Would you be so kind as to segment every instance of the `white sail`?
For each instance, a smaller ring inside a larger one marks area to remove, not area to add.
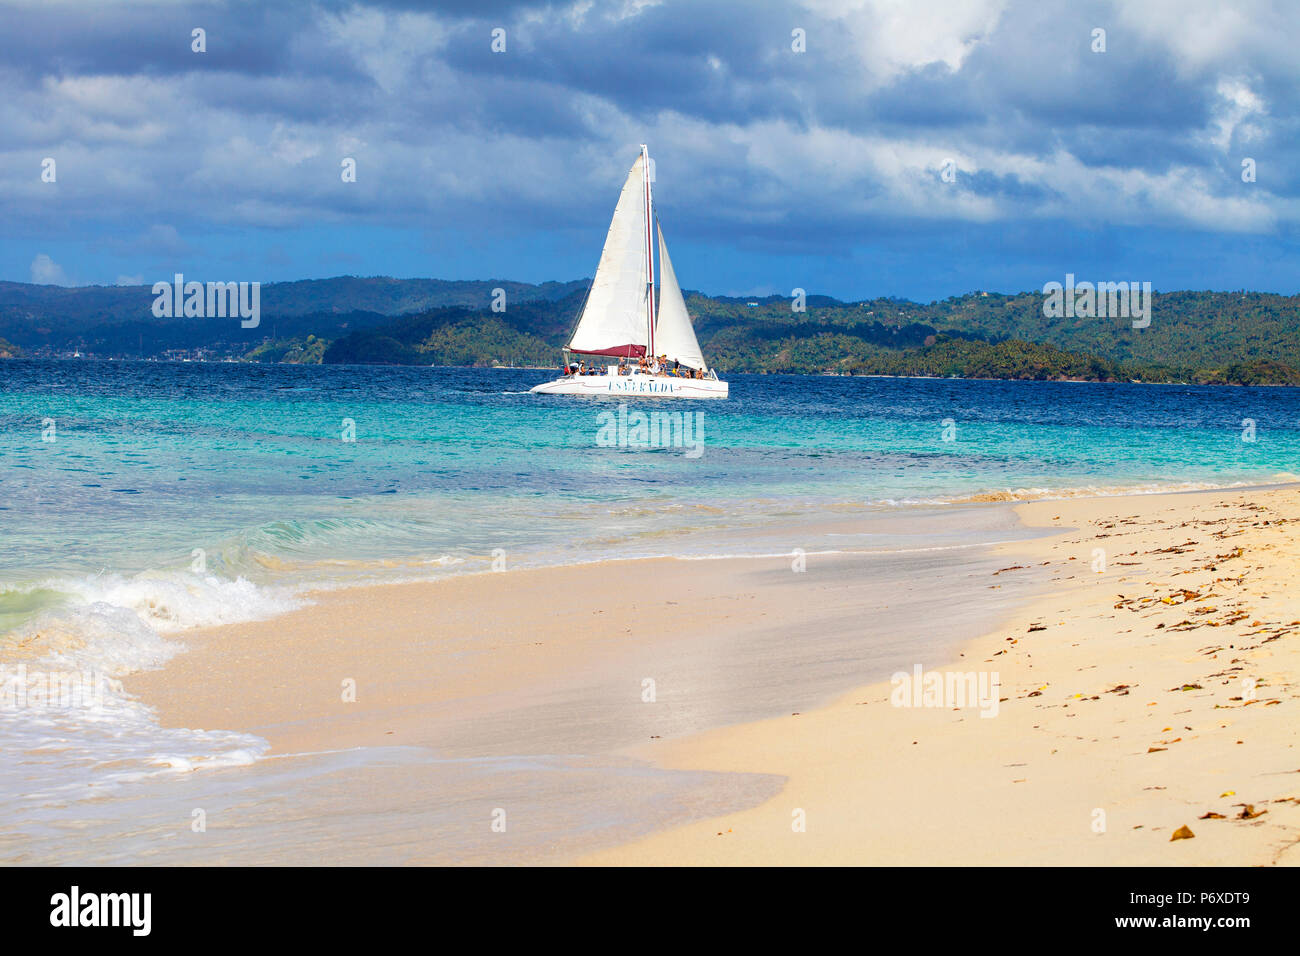
[[[647,235],[647,198],[642,154],[633,164],[618,201],[588,298],[569,346],[571,350],[588,354],[629,355],[643,354],[648,344],[648,283],[646,245]]]
[[[534,394],[624,398],[727,399],[730,386],[707,368],[654,213],[647,146],[642,145],[641,153],[628,174],[610,226],[593,283],[567,350],[579,354],[636,357],[653,353],[670,359],[668,369],[658,362],[584,363],[566,367],[560,378],[533,386],[529,391]],[[673,362],[708,374],[687,376],[672,367]],[[656,272],[660,272],[658,317],[654,292]],[[657,271],[654,262],[657,249],[661,265]]]
[[[689,316],[670,260],[661,227],[658,231],[660,266],[660,297],[655,336],[655,353],[667,356],[669,362],[676,361],[693,369],[708,370]]]

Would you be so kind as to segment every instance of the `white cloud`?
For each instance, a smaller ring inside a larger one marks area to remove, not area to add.
[[[286,129],[285,123],[277,122],[272,132],[270,143],[273,156],[289,165],[296,166],[307,160],[317,156],[323,151],[319,141],[313,141],[310,137],[297,134]]]
[[[53,261],[49,255],[40,252],[34,259],[30,266],[31,282],[40,285],[56,285],[65,286],[71,284],[63,268]]]
[[[1223,77],[1218,81],[1216,89],[1219,99],[1214,105],[1212,125],[1208,138],[1218,148],[1226,150],[1231,146],[1235,135],[1239,135],[1242,141],[1247,142],[1260,138],[1265,131],[1259,122],[1248,122],[1253,119],[1262,119],[1268,112],[1261,98],[1254,93],[1244,79]]]
[[[1295,38],[1300,27],[1300,7],[1282,0],[1232,0],[1231,4],[1219,0],[1144,0],[1140,3],[1116,4],[1115,13],[1119,31],[1130,30],[1156,46],[1172,51],[1175,67],[1184,75],[1194,75],[1208,68],[1239,68],[1248,57],[1260,69],[1271,65],[1292,67],[1295,54]]]
[[[899,73],[941,62],[950,70],[958,70],[971,51],[995,29],[1007,6],[1006,0],[842,0],[804,0],[808,10],[822,19],[841,22],[856,46],[863,69],[885,83]],[[810,45],[819,42],[810,36]]]
[[[435,16],[419,13],[403,13],[391,14],[385,11],[354,6],[339,14],[327,13],[320,17],[319,25],[329,39],[357,61],[381,89],[391,94],[404,87],[423,61],[437,55],[446,45],[447,31]],[[486,49],[490,38],[485,33],[483,42]]]

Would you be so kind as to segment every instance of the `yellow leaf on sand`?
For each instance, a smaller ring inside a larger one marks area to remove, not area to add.
[[[1221,798],[1236,795],[1235,791],[1230,790],[1226,791],[1220,795]]]
[[[1179,840],[1195,838],[1195,835],[1188,826],[1184,825],[1174,831],[1170,839],[1171,842]]]

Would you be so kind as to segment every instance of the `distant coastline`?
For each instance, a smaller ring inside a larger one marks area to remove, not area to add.
[[[1139,379],[1106,379],[1075,377],[1021,377],[1013,375],[940,375],[869,373],[846,371],[760,371],[730,373],[766,376],[777,375],[820,377],[845,377],[927,381],[932,380],[976,381],[1029,381],[1088,384],[1182,386],[1279,387],[1300,387],[1300,381],[1146,381]],[[0,350],[0,359],[60,362],[91,362],[226,365],[265,364],[265,361],[246,357],[204,358],[151,357],[141,358],[86,355],[9,355]],[[492,371],[555,371],[556,364],[536,364],[524,365],[492,364],[474,365],[447,363],[434,363],[421,367],[444,369],[474,369]],[[271,364],[330,365],[353,368],[374,365],[384,367],[413,367],[406,363],[354,363],[276,362]]]
[[[1126,317],[1049,316],[1041,293],[1000,294],[981,291],[925,304],[892,297],[846,303],[826,296],[739,298],[687,293],[687,305],[709,363],[729,373],[835,374],[990,379],[1300,385],[1300,297],[1256,292],[1156,292],[1151,298],[1149,324],[1137,327]],[[68,288],[0,282],[0,357],[150,359],[321,364],[556,368],[586,291],[587,280],[542,283],[341,277],[264,285],[259,327],[244,329],[237,320],[154,317],[149,286]]]

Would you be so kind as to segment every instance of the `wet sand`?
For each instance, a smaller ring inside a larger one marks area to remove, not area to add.
[[[246,731],[268,739],[272,756],[251,768],[205,772],[151,788],[160,828],[202,798],[223,806],[202,838],[168,842],[164,859],[177,862],[557,862],[690,821],[759,804],[781,792],[780,775],[666,769],[630,749],[825,704],[852,686],[880,679],[923,652],[938,658],[997,623],[1013,604],[1042,589],[1042,576],[1026,575],[1004,590],[985,585],[1002,558],[977,542],[1024,536],[1009,508],[994,506],[912,518],[889,513],[792,531],[790,553],[771,557],[611,562],[317,593],[312,606],[269,620],[184,635],[188,650],[159,671],[132,676],[126,687],[157,708],[163,725]],[[144,830],[99,847],[114,861],[141,859],[158,840]],[[823,554],[829,541],[838,549],[888,546],[888,552]],[[490,829],[496,812],[505,812],[505,833]]]

